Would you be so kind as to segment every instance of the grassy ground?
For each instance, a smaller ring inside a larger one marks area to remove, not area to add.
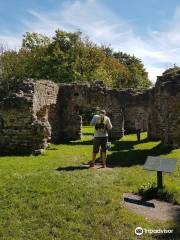
[[[52,239],[69,240],[111,240],[138,239],[134,233],[134,229],[138,226],[151,229],[164,228],[174,228],[176,235],[173,239],[180,239],[180,233],[178,233],[178,221],[177,219],[172,222],[160,222],[147,220],[143,217],[135,215],[123,207],[122,196],[124,192],[137,192],[142,185],[147,185],[156,182],[156,174],[152,172],[143,171],[143,165],[148,155],[162,155],[169,157],[180,158],[180,151],[165,148],[158,142],[147,142],[145,132],[142,141],[139,145],[135,140],[135,135],[130,135],[126,136],[120,141],[115,142],[112,147],[112,151],[108,153],[108,162],[112,169],[86,169],[80,166],[91,159],[92,141],[92,128],[85,127],[82,141],[77,141],[62,145],[51,145],[49,149],[44,156],[14,157],[0,157],[0,239],[9,240],[24,240],[37,239],[48,240]],[[170,176],[166,174],[164,179],[166,188],[172,195],[175,200],[180,203],[180,161],[178,161],[176,172]],[[158,237],[145,234],[141,239],[153,239]],[[168,239],[166,234],[162,239]]]

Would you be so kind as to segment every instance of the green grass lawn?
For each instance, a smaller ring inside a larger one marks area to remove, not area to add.
[[[0,239],[9,240],[35,240],[39,239],[46,240],[54,239],[67,240],[111,240],[138,239],[134,233],[134,229],[138,226],[151,229],[164,228],[174,228],[176,235],[173,239],[180,239],[179,225],[178,220],[171,222],[161,222],[149,220],[130,212],[123,207],[122,196],[124,192],[137,192],[141,186],[151,184],[156,182],[156,173],[143,171],[143,165],[148,155],[161,155],[170,158],[180,158],[180,150],[171,150],[163,147],[159,141],[149,142],[146,139],[146,133],[143,133],[143,138],[141,143],[137,145],[135,135],[130,135],[126,136],[120,141],[115,142],[112,147],[112,151],[108,151],[108,163],[111,169],[88,169],[81,167],[82,163],[86,163],[91,159],[92,141],[92,128],[84,127],[84,135],[81,141],[75,141],[68,144],[60,145],[51,145],[43,156],[7,157],[0,157]],[[172,195],[174,200],[180,203],[180,159],[177,163],[176,172],[172,175],[166,174],[164,178],[165,186],[168,192]],[[140,239],[153,239],[156,237],[146,234]]]

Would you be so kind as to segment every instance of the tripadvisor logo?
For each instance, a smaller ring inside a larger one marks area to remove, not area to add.
[[[136,227],[135,229],[135,233],[138,237],[139,236],[143,234],[148,234],[146,233],[151,234],[172,234],[174,230],[172,229],[148,229],[144,228],[144,229],[141,227]]]
[[[139,236],[143,234],[143,228],[139,227],[136,227],[135,232],[135,234]]]

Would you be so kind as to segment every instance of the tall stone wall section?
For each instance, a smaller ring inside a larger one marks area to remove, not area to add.
[[[150,110],[148,122],[148,135],[149,139],[157,139],[161,140],[166,145],[174,147],[180,147],[180,72],[176,74],[167,74],[162,76],[158,78],[157,82],[152,92],[152,96],[150,106]]]
[[[51,127],[48,120],[48,112],[50,108],[56,104],[56,100],[58,91],[58,86],[52,82],[46,81],[41,81],[35,82],[32,80],[27,80],[22,83],[19,87],[18,91],[9,93],[1,99],[0,104],[0,155],[11,154],[28,154],[37,149],[45,148],[47,144],[51,137]]]
[[[40,80],[42,81],[37,81],[34,86],[33,101],[33,115],[36,116],[36,119],[39,123],[43,123],[47,128],[47,132],[49,131],[50,133],[49,140],[54,141],[52,142],[56,141],[59,125],[59,120],[58,109],[57,107],[58,103],[57,99],[58,99],[59,86],[56,84],[50,81]]]

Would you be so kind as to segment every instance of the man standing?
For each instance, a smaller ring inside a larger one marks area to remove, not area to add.
[[[106,116],[106,111],[101,109],[98,115],[94,115],[92,120],[91,121],[90,125],[91,125],[95,126],[94,133],[94,138],[93,149],[92,160],[90,164],[91,167],[95,167],[96,155],[99,151],[99,150],[101,146],[102,156],[102,161],[104,169],[106,166],[106,155],[108,139],[108,130],[112,129],[112,125],[109,117]]]
[[[137,138],[137,141],[140,142],[140,136],[141,132],[143,129],[143,121],[140,115],[139,114],[135,120],[135,126]]]

